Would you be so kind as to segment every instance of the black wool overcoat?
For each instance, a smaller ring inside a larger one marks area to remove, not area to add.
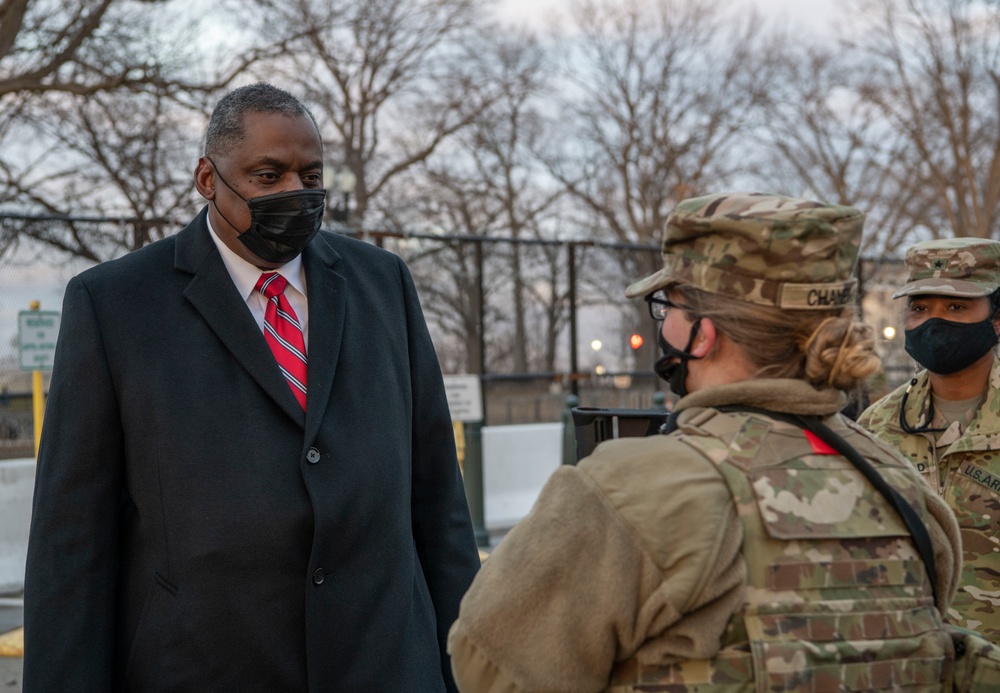
[[[368,244],[324,231],[302,253],[308,296],[308,402],[305,414],[296,402],[243,298],[239,295],[209,234],[204,211],[179,234],[79,274],[67,286],[37,472],[26,577],[24,689],[25,693],[134,691],[143,692],[248,692],[454,691],[444,641],[459,604],[479,565],[440,370],[409,272],[399,257]]]

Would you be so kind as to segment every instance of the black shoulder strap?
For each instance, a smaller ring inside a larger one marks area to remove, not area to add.
[[[823,423],[819,417],[776,412],[760,408],[739,406],[715,407],[723,412],[739,412],[758,413],[777,420],[781,420],[811,432],[849,460],[889,502],[897,512],[907,528],[920,554],[926,569],[936,604],[939,604],[936,569],[933,554],[933,549],[927,528],[911,505],[896,491],[875,468],[842,437]]]

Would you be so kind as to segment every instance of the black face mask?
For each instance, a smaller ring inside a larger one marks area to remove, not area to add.
[[[701,358],[689,353],[700,325],[700,318],[692,324],[688,342],[683,351],[669,344],[663,336],[662,329],[658,330],[658,340],[660,347],[664,354],[654,365],[654,370],[657,375],[669,383],[671,391],[679,397],[683,397],[688,394],[686,388],[687,366],[688,360]]]
[[[996,345],[998,339],[991,319],[975,323],[962,323],[945,320],[941,318],[930,318],[915,329],[905,331],[905,351],[922,366],[932,373],[946,375],[958,372],[970,366],[982,357]]]
[[[285,264],[300,254],[321,228],[326,191],[322,189],[303,189],[284,192],[248,199],[244,198],[223,179],[213,161],[217,176],[226,186],[247,203],[251,216],[250,227],[237,237],[254,255],[269,263]],[[213,198],[216,208],[225,220],[233,226],[221,211]]]

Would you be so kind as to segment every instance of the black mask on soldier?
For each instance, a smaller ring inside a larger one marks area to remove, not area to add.
[[[686,397],[687,364],[689,360],[702,358],[692,355],[690,351],[699,328],[700,318],[692,324],[688,342],[684,349],[680,350],[674,347],[667,342],[663,335],[662,329],[658,330],[658,341],[664,356],[658,359],[654,365],[654,370],[657,375],[669,383],[671,391],[679,397]]]
[[[946,375],[958,372],[970,366],[982,357],[996,345],[998,339],[991,319],[975,323],[961,323],[938,318],[930,318],[914,329],[905,331],[905,351],[931,373]]]
[[[297,257],[321,229],[326,191],[322,189],[300,189],[247,199],[242,197],[222,176],[212,162],[218,177],[226,186],[247,203],[251,216],[250,227],[237,237],[254,255],[269,263],[284,264]],[[233,226],[221,211],[213,198],[213,203],[221,216]]]

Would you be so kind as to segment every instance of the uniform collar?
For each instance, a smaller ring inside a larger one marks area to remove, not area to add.
[[[947,449],[940,452],[940,456],[964,452],[1000,449],[1000,388],[1000,357],[995,357],[988,381],[985,397],[976,414],[963,433]],[[913,377],[915,381],[906,400],[905,416],[911,425],[925,422],[931,397],[929,377],[927,370],[921,370]],[[896,398],[897,405],[890,410],[896,412],[885,419],[884,427],[904,440],[910,439],[912,435],[919,435],[929,441],[934,441],[937,434],[906,434],[900,426],[898,418],[899,406],[902,402],[902,395],[909,383],[899,388],[891,397]]]
[[[846,403],[847,397],[843,392],[830,388],[818,389],[803,380],[793,379],[756,379],[710,387],[691,393],[678,401],[674,411],[693,408],[739,405],[749,406],[779,412],[805,415],[830,416],[841,410]]]
[[[975,416],[966,429],[964,435],[960,438],[948,449],[948,453],[972,451],[977,450],[1000,450],[1000,430],[997,425],[1000,420],[1000,376],[1000,357],[995,357],[987,385],[986,395]]]

